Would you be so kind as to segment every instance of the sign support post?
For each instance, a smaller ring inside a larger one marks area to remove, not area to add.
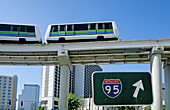
[[[161,52],[162,54],[164,49],[161,47],[153,47],[151,54],[151,59],[150,57],[151,65],[151,70],[152,78],[153,96],[154,102],[153,100],[152,110],[162,110],[162,77],[161,66],[162,68],[161,59]]]
[[[68,110],[68,103],[69,87],[69,79],[68,81],[69,77],[69,72],[70,72],[72,67],[70,61],[68,54],[68,51],[64,50],[60,50],[62,51],[58,51],[58,57],[61,68],[60,82],[60,86],[59,101],[59,110]]]

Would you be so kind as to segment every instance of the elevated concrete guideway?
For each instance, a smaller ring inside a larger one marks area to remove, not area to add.
[[[115,41],[106,41],[88,42],[84,42],[64,43],[42,44],[0,44],[0,65],[59,65],[58,56],[58,51],[61,50],[67,50],[71,61],[72,66],[73,65],[93,65],[98,64],[96,65],[107,64],[127,64],[150,63],[150,54],[153,47],[163,47],[164,51],[161,56],[161,60],[164,62],[168,58],[170,57],[170,39],[148,39],[144,40],[137,40]]]
[[[82,42],[62,43],[40,44],[0,44],[0,65],[25,65],[25,66],[29,65],[33,66],[38,65],[61,65],[61,78],[60,82],[61,86],[60,92],[59,109],[62,110],[68,110],[68,102],[67,104],[68,96],[68,86],[69,88],[68,75],[69,71],[71,71],[71,65],[91,65],[114,64],[139,64],[150,63],[151,67],[152,80],[153,94],[153,100],[152,110],[162,110],[162,86],[161,88],[162,82],[162,72],[161,74],[162,63],[164,63],[165,71],[165,77],[166,75],[165,81],[166,91],[166,96],[169,96],[170,86],[170,78],[169,80],[170,72],[169,66],[170,62],[170,39],[146,39],[144,40],[136,40],[114,41],[104,41]],[[169,110],[170,108],[170,97],[166,97],[166,109]]]

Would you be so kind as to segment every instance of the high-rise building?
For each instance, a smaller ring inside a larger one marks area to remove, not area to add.
[[[41,101],[41,105],[45,107],[48,110],[54,109],[58,108],[58,101],[60,89],[60,66],[45,66],[43,67],[42,84]],[[83,66],[73,66],[73,70],[69,75],[69,92],[76,94],[76,96],[83,95],[85,99],[86,98],[92,97],[92,81],[91,76],[94,71],[102,71],[102,69],[97,65],[87,65]]]
[[[60,71],[56,69],[58,69],[58,65],[55,69],[55,66],[43,66],[42,82],[41,95],[41,105],[45,107],[46,110],[48,106],[48,110],[51,110],[54,106],[54,101],[57,101],[57,99],[54,95],[54,94],[56,88],[54,88],[56,84],[56,83],[60,83],[55,81],[55,79],[57,79],[56,75],[57,76],[56,74],[55,76],[55,70],[56,72]]]
[[[24,84],[24,90],[23,88],[22,93],[23,94],[19,95],[18,102],[18,110],[36,110],[39,106],[39,93],[40,89],[39,85],[33,84]]]
[[[16,110],[16,103],[17,99],[16,101],[17,87],[17,83],[18,79],[16,75],[12,76],[14,77],[10,76],[0,76],[0,108],[1,108],[0,110],[8,110],[8,109],[12,110]]]

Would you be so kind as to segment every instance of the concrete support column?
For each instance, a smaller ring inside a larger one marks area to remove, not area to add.
[[[152,110],[162,110],[162,77],[161,66],[162,68],[161,63],[161,55],[159,54],[153,54],[151,57],[150,62],[151,60],[151,66],[152,80],[153,96],[153,101]]]
[[[68,110],[68,100],[69,88],[68,84],[69,86],[69,67],[65,65],[63,65],[61,66],[60,81],[60,87],[59,102],[59,110]]]
[[[69,57],[68,52],[67,50],[59,50],[58,53],[58,58],[61,69],[60,78],[60,86],[59,101],[59,110],[68,110],[68,102],[69,86],[69,72],[70,72],[72,67],[71,64]]]
[[[165,80],[165,91],[166,101],[165,99],[166,110],[170,110],[170,58],[169,58],[166,63],[164,68]]]

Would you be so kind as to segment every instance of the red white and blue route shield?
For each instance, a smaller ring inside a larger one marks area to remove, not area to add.
[[[102,87],[103,85],[103,91],[107,96],[111,98],[116,98],[119,94],[120,96],[120,94],[122,90],[122,84],[120,80],[121,79],[104,79],[103,83]]]

